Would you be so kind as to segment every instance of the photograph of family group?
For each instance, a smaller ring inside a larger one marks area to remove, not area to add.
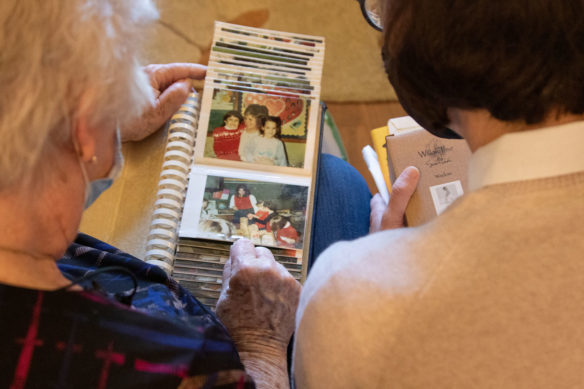
[[[204,157],[266,165],[295,167],[300,168],[304,167],[310,100],[296,97],[285,97],[277,95],[261,94],[222,89],[214,89],[205,144]]]
[[[206,182],[201,205],[198,229],[198,236],[229,241],[244,237],[264,246],[300,249],[303,248],[308,190],[306,186],[214,176],[208,176]]]

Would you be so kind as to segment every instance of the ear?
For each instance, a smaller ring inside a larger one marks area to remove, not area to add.
[[[83,162],[89,162],[96,156],[97,148],[97,140],[95,134],[89,120],[88,100],[88,96],[84,95],[81,100],[77,117],[73,124],[72,134],[76,150]]]

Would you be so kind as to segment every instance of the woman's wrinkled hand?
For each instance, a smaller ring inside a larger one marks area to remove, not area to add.
[[[389,203],[386,205],[380,194],[376,194],[370,201],[370,233],[374,233],[383,230],[405,227],[404,217],[406,208],[410,199],[416,190],[420,174],[419,170],[416,167],[410,166],[405,168],[392,186]]]
[[[122,141],[138,141],[144,139],[162,126],[179,108],[185,101],[189,94],[192,90],[191,79],[204,79],[206,72],[206,67],[202,65],[189,63],[172,63],[170,64],[155,64],[149,65],[143,68],[144,72],[148,75],[155,99],[154,104],[145,111],[140,118],[132,123],[121,128],[121,135]]]
[[[282,265],[276,262],[271,252],[263,247],[255,247],[248,239],[240,239],[232,245],[229,259],[224,266],[222,292],[217,304],[216,313],[231,335],[240,353],[250,353],[257,356],[262,355],[275,359],[285,358],[287,346],[294,330],[295,316],[301,289],[300,285]]]

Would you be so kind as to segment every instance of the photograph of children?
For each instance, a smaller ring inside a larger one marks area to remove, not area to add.
[[[223,126],[215,128],[212,133],[213,141],[213,150],[217,158],[238,161],[240,160],[238,151],[240,143],[241,134],[244,129],[243,116],[237,111],[231,110],[224,114],[223,119]]]
[[[201,205],[198,236],[209,238],[232,241],[245,236],[257,245],[301,249],[303,245],[303,237],[305,228],[308,187],[303,186],[216,176],[208,176],[206,182]]]
[[[256,164],[304,168],[307,137],[307,127],[309,120],[310,100],[294,97],[287,97],[220,89],[215,89],[212,98],[204,152],[204,157],[230,160]],[[243,119],[235,129],[235,119],[240,117]],[[228,125],[228,119],[233,121]]]

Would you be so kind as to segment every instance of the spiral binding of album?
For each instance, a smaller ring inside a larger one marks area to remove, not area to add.
[[[146,246],[145,262],[161,267],[168,275],[172,273],[178,231],[188,183],[188,177],[193,156],[199,112],[199,101],[197,93],[193,92],[188,96],[187,100],[169,121],[168,136],[153,214]]]

